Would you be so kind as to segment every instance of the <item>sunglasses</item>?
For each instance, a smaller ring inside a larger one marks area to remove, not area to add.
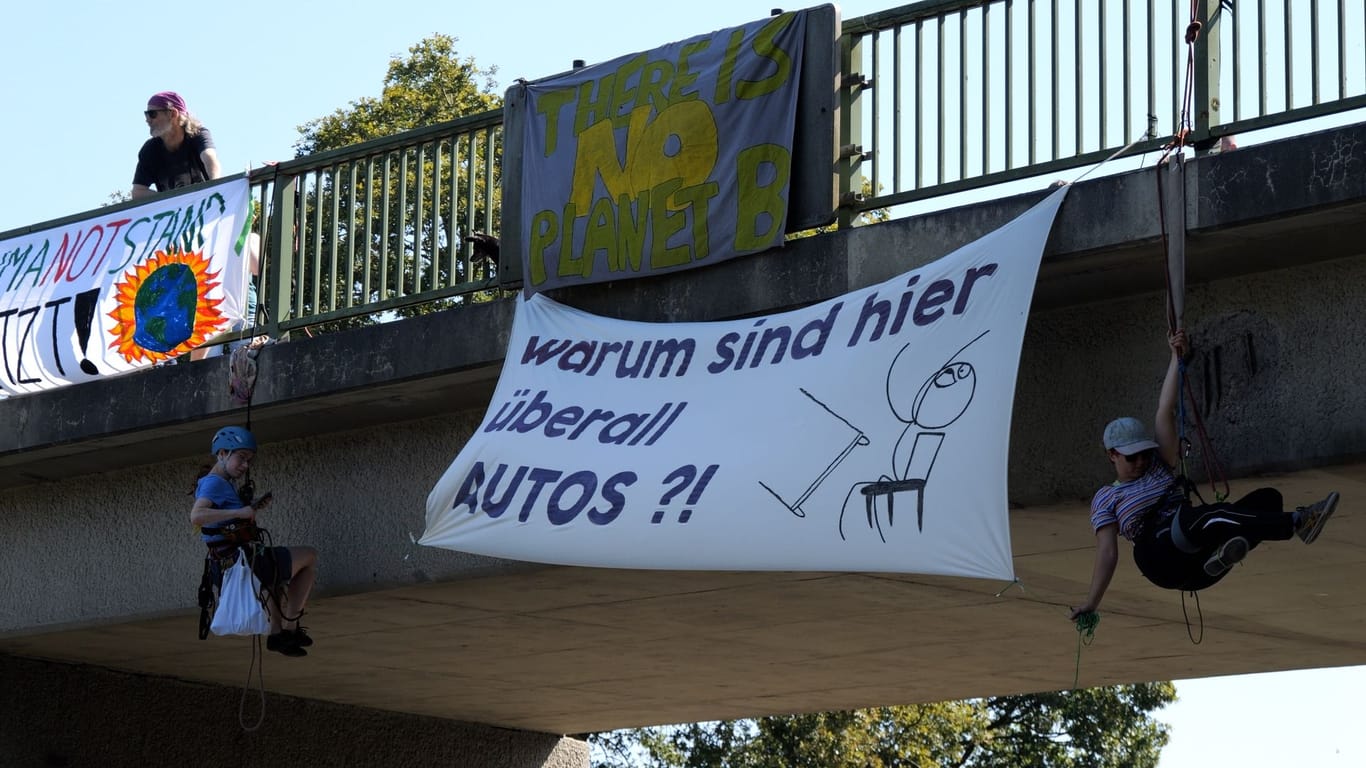
[[[1134,463],[1146,455],[1146,451],[1141,451],[1137,453],[1130,455],[1123,454],[1118,451],[1113,451],[1113,453],[1123,459],[1127,463]]]
[[[162,109],[149,109],[144,111],[145,118],[150,119],[168,110]]]

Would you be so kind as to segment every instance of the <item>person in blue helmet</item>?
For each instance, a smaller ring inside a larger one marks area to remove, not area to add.
[[[1160,395],[1155,420],[1155,436],[1135,417],[1118,418],[1106,425],[1102,441],[1117,478],[1093,496],[1090,520],[1096,536],[1096,552],[1090,588],[1085,602],[1071,610],[1071,620],[1096,612],[1114,574],[1118,559],[1118,537],[1133,542],[1135,563],[1146,578],[1158,587],[1192,592],[1214,585],[1262,541],[1300,538],[1305,544],[1315,541],[1340,499],[1335,491],[1315,503],[1286,512],[1280,491],[1262,487],[1233,502],[1193,505],[1186,496],[1184,484],[1173,472],[1180,459],[1176,412],[1180,362],[1189,350],[1185,331],[1178,330],[1167,338],[1172,353]]]
[[[242,555],[250,558],[253,572],[274,599],[269,601],[271,632],[267,639],[267,649],[294,657],[305,656],[313,640],[299,623],[316,577],[318,555],[314,548],[306,546],[265,546],[257,524],[260,515],[273,501],[269,493],[258,499],[251,498],[250,483],[244,482],[256,456],[257,443],[251,431],[231,425],[219,430],[212,439],[211,450],[216,462],[197,483],[190,517],[192,524],[199,526],[211,560],[216,562],[219,575]]]

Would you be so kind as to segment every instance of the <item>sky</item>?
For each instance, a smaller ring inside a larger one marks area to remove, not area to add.
[[[393,0],[380,3],[240,0],[229,5],[74,1],[62,3],[23,2],[6,9],[6,36],[0,47],[0,146],[7,148],[7,183],[0,186],[0,232],[96,208],[130,186],[138,149],[148,136],[142,112],[151,93],[177,90],[213,134],[225,174],[292,158],[299,126],[367,96],[378,96],[388,62],[427,36],[440,32],[458,38],[457,51],[483,68],[496,66],[499,92],[519,77],[537,79],[569,69],[576,58],[593,64],[676,40],[769,16],[773,1],[705,0],[669,5],[628,0],[596,0],[574,4],[526,0],[454,4]],[[1157,715],[1172,726],[1172,741],[1163,754],[1161,768],[1231,764],[1251,768],[1291,765],[1366,766],[1366,741],[1357,729],[1357,692],[1366,688],[1366,667],[1177,682],[1180,701]],[[845,20],[894,7],[897,2],[840,3]]]

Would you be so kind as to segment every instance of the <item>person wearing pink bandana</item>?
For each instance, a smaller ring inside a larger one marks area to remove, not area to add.
[[[151,137],[144,144],[138,154],[131,195],[135,199],[221,177],[221,168],[210,132],[189,110],[183,98],[174,91],[164,91],[151,96],[144,114]]]

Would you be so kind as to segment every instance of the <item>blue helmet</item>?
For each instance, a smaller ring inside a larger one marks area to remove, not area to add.
[[[221,429],[214,435],[211,445],[211,453],[216,456],[219,451],[225,449],[231,451],[242,449],[257,450],[257,443],[251,432],[244,428],[235,426],[229,426]]]

